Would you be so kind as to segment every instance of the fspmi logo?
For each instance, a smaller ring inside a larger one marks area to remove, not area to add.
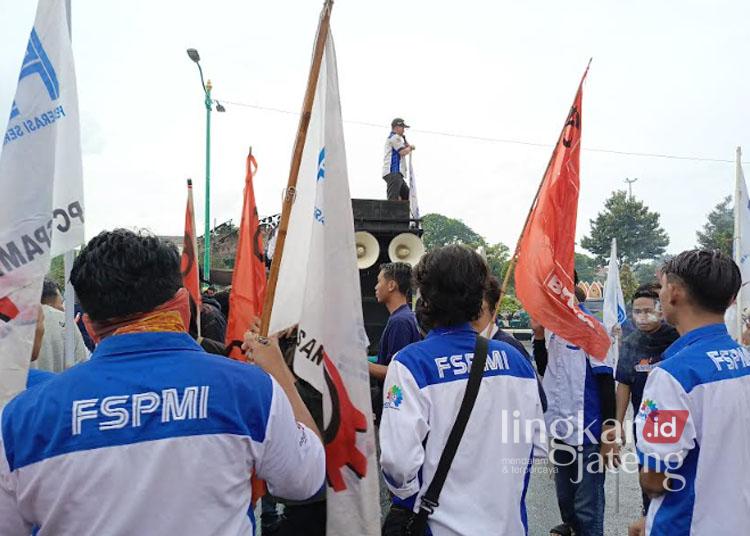
[[[146,392],[129,395],[108,396],[102,399],[96,398],[72,401],[72,436],[82,434],[82,425],[87,420],[96,420],[100,431],[121,429],[127,427],[138,427],[142,425],[145,417],[153,414],[160,415],[160,424],[165,424],[171,421],[206,419],[208,410],[209,386],[191,386],[184,389],[181,396],[176,388],[168,388],[159,392]]]
[[[19,77],[19,83],[25,78],[31,76],[38,76],[41,81],[44,85],[52,102],[60,97],[60,91],[59,84],[55,70],[34,28],[32,30]],[[21,114],[20,111],[14,100],[10,118],[12,119]]]

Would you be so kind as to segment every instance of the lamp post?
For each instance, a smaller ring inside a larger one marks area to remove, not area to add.
[[[211,114],[214,101],[211,98],[212,85],[210,80],[204,82],[204,78],[200,62],[200,57],[196,49],[191,48],[187,50],[188,57],[198,66],[202,86],[204,91],[204,103],[206,110],[206,143],[205,166],[205,210],[204,219],[205,223],[204,234],[204,250],[203,271],[205,280],[210,281],[211,252],[210,251],[210,136]],[[225,111],[224,107],[216,101],[216,111],[221,112]]]

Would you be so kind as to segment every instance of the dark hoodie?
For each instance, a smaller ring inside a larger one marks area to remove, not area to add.
[[[641,404],[643,392],[648,375],[655,365],[662,360],[662,354],[679,336],[678,331],[666,324],[662,324],[659,329],[652,333],[648,333],[636,330],[624,339],[620,352],[616,373],[616,380],[631,387],[631,397],[634,413],[637,413]]]

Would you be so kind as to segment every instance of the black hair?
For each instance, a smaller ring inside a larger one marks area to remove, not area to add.
[[[486,263],[478,253],[462,245],[450,245],[432,250],[424,255],[414,269],[414,277],[421,299],[417,304],[418,316],[423,327],[428,330],[434,327],[450,326],[472,321],[479,317],[486,287],[489,271]]]
[[[221,311],[225,318],[229,318],[230,303],[229,300],[230,296],[231,288],[226,288],[219,291],[214,294],[213,299],[218,302],[221,308]]]
[[[658,301],[659,299],[659,292],[662,286],[657,282],[652,282],[639,286],[634,293],[631,303],[637,299],[642,298],[652,299]]]
[[[487,279],[487,283],[484,294],[484,300],[487,302],[489,311],[494,311],[497,307],[498,303],[500,299],[501,289],[499,281],[494,275],[490,274]]]
[[[728,256],[717,250],[696,250],[684,252],[664,263],[661,272],[671,282],[677,282],[685,288],[694,304],[702,309],[714,313],[723,314],[735,298],[741,286],[741,273],[735,262]]]
[[[150,311],[172,298],[182,285],[179,254],[175,245],[143,232],[136,233],[122,228],[111,231],[104,231],[91,240],[81,251],[75,261],[69,278],[80,300],[81,307],[92,320],[99,321]]]
[[[580,287],[576,285],[574,291],[575,296],[579,303],[583,303],[587,300],[587,295],[585,291]]]
[[[59,285],[52,280],[46,277],[44,279],[41,297],[41,303],[47,303],[53,301],[60,293]]]
[[[396,282],[400,293],[407,297],[412,287],[412,268],[408,263],[400,262],[392,262],[390,263],[385,263],[380,265],[380,270],[385,278]]]

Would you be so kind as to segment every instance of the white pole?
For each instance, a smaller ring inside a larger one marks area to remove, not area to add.
[[[64,255],[64,263],[65,285],[64,290],[65,312],[64,355],[64,362],[67,366],[71,366],[75,361],[75,343],[74,330],[77,329],[74,316],[75,296],[75,292],[70,282],[70,275],[75,257],[74,250],[69,250]],[[67,21],[70,35],[72,41],[71,0],[66,0]]]
[[[70,275],[75,257],[74,250],[69,250],[64,255],[65,290],[64,288],[65,311],[64,354],[64,361],[66,367],[74,365],[75,359],[75,343],[74,330],[77,329],[74,317],[75,292],[70,281]]]
[[[742,253],[741,248],[742,243],[740,217],[741,211],[741,206],[740,208],[742,187],[741,182],[742,178],[741,161],[741,147],[736,147],[736,174],[734,204],[734,232],[733,255],[735,263],[739,266],[741,265],[741,257]],[[742,317],[743,305],[741,302],[741,291],[736,298],[736,331],[738,343],[742,341],[743,323]]]

